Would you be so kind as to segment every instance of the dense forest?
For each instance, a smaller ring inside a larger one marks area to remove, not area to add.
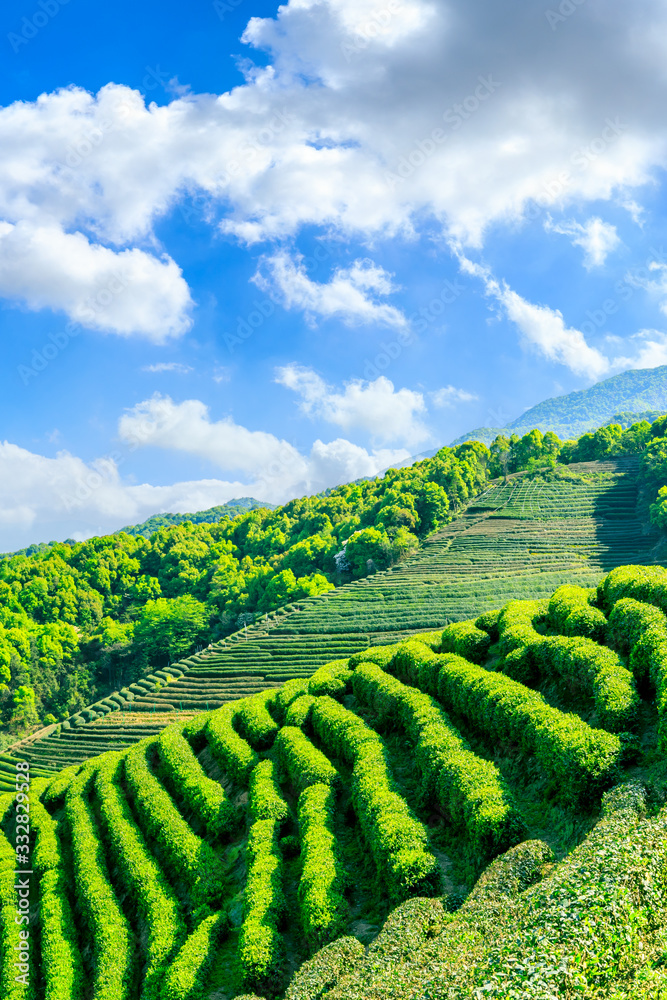
[[[563,443],[552,433],[533,430],[523,436],[497,437],[489,448],[476,441],[440,450],[435,456],[403,469],[390,469],[380,478],[340,486],[321,495],[293,500],[278,508],[261,507],[211,523],[184,523],[162,527],[150,536],[123,532],[78,543],[69,542],[35,547],[33,554],[18,554],[0,561],[0,710],[2,723],[14,734],[41,721],[47,723],[65,718],[108,691],[138,679],[150,665],[154,668],[228,634],[274,609],[392,565],[416,552],[421,539],[447,523],[489,480],[523,470],[542,473],[561,465],[625,455],[640,455],[654,523],[667,530],[667,415],[651,423],[641,420],[626,429],[616,423]]]

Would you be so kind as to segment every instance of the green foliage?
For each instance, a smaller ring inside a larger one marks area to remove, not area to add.
[[[73,780],[79,770],[79,766],[73,766],[62,769],[53,779],[52,777],[42,795],[42,799],[46,806],[55,807],[63,802],[68,786]]]
[[[351,676],[351,671],[347,660],[343,659],[327,664],[317,670],[310,678],[308,682],[308,693],[315,696],[326,695],[338,698],[342,698],[349,688]]]
[[[353,689],[358,701],[372,709],[384,727],[400,727],[406,732],[414,748],[415,761],[423,777],[422,794],[426,802],[434,798],[455,827],[466,831],[476,862],[492,857],[518,840],[523,832],[523,825],[509,788],[494,764],[475,755],[433,698],[401,683],[374,664],[366,662],[359,665],[353,674]]]
[[[105,841],[124,890],[128,893],[147,930],[146,954],[147,958],[142,996],[149,1000],[158,997],[164,968],[186,935],[178,901],[155,861],[135,821],[120,786],[123,764],[121,754],[108,753],[101,758],[95,774],[95,783]]]
[[[491,742],[498,740],[518,746],[525,753],[534,755],[543,772],[557,780],[559,793],[569,800],[592,799],[612,783],[617,774],[621,755],[621,743],[616,735],[590,727],[577,716],[562,713],[548,705],[541,695],[504,675],[487,671],[453,654],[435,654],[417,641],[401,644],[394,662],[396,671],[402,678],[434,695],[447,709],[463,717]]]
[[[210,715],[205,730],[210,749],[220,766],[236,784],[246,787],[252,771],[258,763],[258,756],[245,739],[238,735],[233,726],[233,722],[240,703],[236,702],[224,706]]]
[[[270,820],[275,821],[279,824],[284,824],[289,816],[289,808],[280,791],[277,767],[273,760],[268,759],[260,762],[254,769],[250,778],[250,787],[249,798],[251,814],[255,820]]]
[[[655,606],[667,613],[667,571],[662,566],[639,566],[625,565],[613,570],[604,577],[597,589],[599,601],[608,614],[619,599],[627,597]]]
[[[451,623],[443,630],[440,649],[443,652],[453,652],[475,663],[481,664],[486,660],[491,643],[490,635],[485,631],[479,628],[473,621]]]
[[[41,931],[41,948],[42,972],[45,983],[45,994],[48,1000],[80,1000],[84,995],[84,969],[78,946],[76,926],[68,897],[68,884],[61,849],[56,833],[56,824],[35,794],[37,790],[33,784],[31,802],[31,825],[36,834],[35,846],[32,857],[32,864],[39,876],[40,893],[39,912]]]
[[[124,754],[126,782],[133,796],[133,804],[143,828],[154,844],[163,864],[173,879],[186,882],[194,902],[198,904],[218,901],[223,897],[226,885],[223,865],[209,844],[194,834],[149,766],[147,756],[152,753],[155,740],[143,741]]]
[[[607,623],[604,614],[590,603],[596,596],[596,591],[570,585],[563,585],[556,590],[548,602],[547,626],[562,635],[587,637],[600,643],[605,642]]]
[[[479,629],[486,632],[489,636],[492,643],[498,642],[499,637],[499,621],[501,610],[493,610],[480,615],[474,622],[475,626]]]
[[[173,961],[167,969],[159,996],[159,1000],[203,1000],[209,994],[205,989],[206,974],[215,957],[217,947],[229,931],[229,920],[226,912],[211,913],[201,921],[195,930],[187,939]]]
[[[287,816],[287,805],[281,798],[272,761],[263,761],[253,773],[250,790],[250,810],[255,820],[251,829],[246,850],[248,872],[244,898],[244,917],[239,938],[238,952],[243,971],[244,987],[273,993],[279,985],[283,974],[284,942],[279,930],[286,912],[286,904],[283,887],[284,866],[279,844],[280,827]]]
[[[285,1000],[318,1000],[342,978],[348,974],[363,957],[365,953],[364,947],[355,937],[347,936],[339,939],[325,946],[312,958],[301,966],[290,983],[285,994]]]
[[[166,658],[177,659],[186,654],[198,641],[202,641],[207,633],[209,622],[209,613],[205,605],[188,594],[171,599],[163,598],[147,601],[142,610],[141,616],[134,627],[134,638],[147,663],[163,662]]]
[[[294,726],[285,725],[279,732],[275,743],[275,747],[278,757],[294,788],[300,793],[313,784],[322,784],[336,788],[340,788],[340,777],[336,769],[322,752],[315,747],[301,729]]]
[[[34,1000],[36,982],[34,962],[29,958],[27,962],[20,961],[24,954],[22,947],[30,936],[29,925],[17,917],[17,904],[16,877],[14,872],[17,867],[17,853],[0,829],[0,984],[3,1000]],[[5,819],[14,803],[14,794],[0,795],[0,821]]]
[[[360,530],[351,536],[345,548],[345,553],[354,576],[359,577],[367,575],[369,571],[381,570],[387,568],[391,561],[391,546],[389,538],[386,532],[373,527],[369,527]]]
[[[532,623],[543,618],[544,603],[515,601],[507,604],[499,618],[501,648],[506,654],[503,671],[516,680],[529,683],[539,677],[554,676],[574,684],[593,697],[599,724],[613,731],[622,731],[635,725],[639,701],[632,675],[625,667],[618,655],[585,637],[543,636],[534,629]],[[567,633],[579,621],[585,630],[591,623],[598,628],[600,623],[584,616],[588,606],[583,599],[584,592],[577,594],[578,588],[559,588],[548,604],[547,620],[561,624]],[[598,611],[606,631],[606,618]]]
[[[98,836],[91,808],[86,798],[93,778],[93,771],[88,767],[70,783],[66,796],[65,813],[70,832],[75,876],[78,890],[78,900],[85,916],[87,934],[94,947],[94,979],[92,984],[95,997],[101,1000],[124,1000],[130,996],[135,948],[135,944],[129,924],[118,903],[110,883],[102,845]]]
[[[289,705],[285,718],[285,725],[290,726],[304,727],[309,722],[313,706],[317,698],[312,695],[302,695],[297,698]]]
[[[301,920],[309,947],[314,950],[321,947],[343,932],[348,912],[348,906],[343,894],[346,878],[336,841],[333,824],[335,799],[335,793],[330,783],[312,783],[301,792],[298,802],[298,819],[301,844],[301,858],[302,866],[298,890]]]
[[[260,751],[267,749],[271,746],[278,731],[278,727],[268,710],[268,706],[272,704],[275,692],[269,689],[237,703],[237,710],[234,718],[242,736],[256,749]]]
[[[273,705],[275,716],[281,724],[284,724],[287,711],[290,705],[298,698],[308,692],[308,682],[297,678],[296,679],[285,682],[275,694]]]
[[[208,778],[187,741],[177,727],[170,726],[165,729],[159,737],[158,744],[161,764],[179,797],[204,825],[209,836],[213,839],[232,832],[238,824],[239,818],[235,809],[226,793],[219,783]]]
[[[363,834],[374,860],[379,879],[392,899],[397,900],[413,895],[434,895],[440,887],[440,874],[436,860],[428,850],[426,829],[413,815],[406,802],[397,792],[390,772],[381,738],[357,716],[326,695],[317,699],[312,711],[312,725],[319,739],[338,756],[353,764],[351,788],[353,801]]]

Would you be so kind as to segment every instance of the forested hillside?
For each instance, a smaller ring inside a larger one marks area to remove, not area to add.
[[[624,430],[620,425],[609,425],[569,443],[535,429],[522,437],[498,437],[488,449],[478,441],[440,450],[435,456],[403,469],[390,469],[381,478],[340,486],[324,495],[294,500],[276,509],[260,508],[214,524],[183,524],[162,528],[148,538],[123,532],[79,543],[58,543],[30,556],[18,555],[0,561],[0,709],[2,722],[15,734],[40,721],[48,723],[66,718],[110,691],[136,681],[150,668],[157,669],[293,601],[321,595],[336,586],[384,569],[413,555],[423,539],[452,520],[491,479],[523,471],[529,475],[552,475],[565,465],[620,456],[639,456],[646,511],[662,531],[667,525],[667,489],[657,493],[667,482],[667,416],[653,422],[641,421]]]
[[[133,536],[142,535],[147,538],[162,528],[179,525],[187,521],[193,524],[216,523],[222,520],[235,517],[252,510],[262,507],[275,510],[275,505],[246,497],[228,501],[227,503],[194,513],[168,513],[156,514],[140,524],[122,527],[118,533],[125,533]]]
[[[18,555],[0,562],[0,709],[3,721],[16,732],[40,719],[48,723],[77,711],[113,685],[132,683],[151,665],[162,666],[206,642],[236,630],[242,623],[296,599],[323,593],[338,583],[385,567],[416,550],[419,539],[446,522],[486,482],[488,451],[475,443],[454,450],[444,449],[436,458],[402,470],[391,470],[381,479],[339,487],[325,496],[297,499],[277,509],[260,508],[214,524],[184,524],[160,529],[149,538],[122,533],[73,544],[56,544],[30,556]]]

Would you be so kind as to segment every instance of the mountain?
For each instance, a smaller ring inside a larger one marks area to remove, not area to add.
[[[193,513],[163,513],[154,515],[141,524],[128,526],[118,530],[115,534],[122,532],[134,536],[142,535],[148,538],[161,528],[178,525],[188,521],[194,524],[207,523],[216,523],[226,518],[232,518],[257,508],[275,509],[276,505],[247,497],[229,500],[226,504],[213,507],[206,510]]]
[[[479,440],[489,445],[499,433],[522,435],[536,427],[544,432],[550,429],[563,440],[577,437],[583,433],[614,421],[628,427],[634,420],[646,419],[650,421],[667,411],[667,365],[658,368],[626,371],[598,383],[587,389],[548,399],[531,408],[504,428],[477,428],[453,441],[452,446],[471,440]]]

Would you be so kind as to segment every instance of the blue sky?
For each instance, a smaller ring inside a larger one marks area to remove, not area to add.
[[[4,352],[0,375],[0,551],[55,537],[88,537],[165,510],[197,510],[243,494],[278,502],[368,474],[483,425],[501,426],[544,398],[578,389],[623,370],[667,364],[667,234],[665,230],[665,0],[646,2],[640,14],[617,0],[539,6],[478,0],[295,0],[283,6],[249,0],[96,4],[88,0],[7,0],[0,12],[0,328]]]

